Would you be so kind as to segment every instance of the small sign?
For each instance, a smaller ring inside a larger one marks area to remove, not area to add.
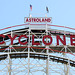
[[[42,23],[47,22],[51,23],[52,17],[46,17],[48,18],[44,17],[25,17],[24,19],[24,23],[27,23],[25,22],[30,23],[30,22],[33,23]]]

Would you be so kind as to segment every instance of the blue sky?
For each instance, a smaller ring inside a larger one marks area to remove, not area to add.
[[[32,4],[32,12],[31,10],[32,16],[35,16],[35,18],[37,13],[38,15],[36,16],[41,16],[45,17],[46,10],[46,6],[48,6],[49,10],[49,12],[48,17],[52,17],[52,24],[59,25],[67,26],[72,27],[74,28],[75,26],[75,19],[74,21],[75,17],[75,0],[0,0],[0,29],[10,26],[16,25],[19,24],[23,24],[24,22],[24,17],[28,17],[29,16],[30,4]]]

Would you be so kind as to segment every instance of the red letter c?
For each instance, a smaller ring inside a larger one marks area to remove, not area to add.
[[[6,42],[2,41],[1,40],[0,44],[4,44]],[[5,38],[5,37],[2,33],[0,36],[1,37]]]

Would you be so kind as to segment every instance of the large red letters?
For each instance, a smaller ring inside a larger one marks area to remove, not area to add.
[[[29,38],[25,35],[21,35],[18,39],[19,43],[22,45],[24,45],[28,43],[26,40],[26,42],[22,42],[20,41],[22,37],[27,38]]]
[[[43,36],[42,43],[44,43],[44,45],[51,45],[53,41],[52,37],[48,35],[44,35],[46,36]],[[66,45],[66,38],[64,34],[62,39],[59,35],[56,35],[57,46],[58,44],[59,46],[59,41],[64,45]],[[25,35],[20,35],[20,37],[18,39],[19,44],[24,45],[28,43],[28,41],[22,42],[21,39],[23,37],[27,39],[28,37]],[[70,39],[71,45],[75,45],[75,35],[70,35]],[[11,35],[6,35],[7,36],[8,36],[11,41],[11,45],[13,45],[13,42],[18,35],[14,35],[12,38]],[[32,35],[32,45],[40,45],[40,43],[39,42],[35,42],[34,40],[34,38],[35,40],[34,35]],[[5,35],[2,34],[0,34],[0,37],[5,38]],[[3,41],[0,41],[0,45],[5,43],[4,39]],[[51,41],[45,41],[45,39],[50,40]],[[49,39],[47,39],[47,38],[48,38]]]
[[[34,35],[32,35],[32,45],[40,45],[40,43],[35,43],[34,40]]]
[[[11,45],[13,45],[13,43],[14,39],[18,36],[16,35],[13,37],[10,36],[12,35],[7,35],[11,40]]]
[[[75,35],[70,35],[70,39],[71,45],[75,45],[75,42],[74,44],[75,40]]]
[[[63,35],[63,40],[61,39],[59,35],[56,36],[57,44],[58,46],[59,44],[59,39],[61,41],[63,45],[66,45],[66,42],[65,35]]]
[[[43,43],[46,45],[51,45],[52,41],[52,37],[48,35],[45,35],[43,38]],[[50,42],[45,41],[45,38],[50,38]]]
[[[4,44],[6,42],[2,41],[1,40],[0,44]],[[5,38],[5,37],[2,33],[0,36],[1,37]]]

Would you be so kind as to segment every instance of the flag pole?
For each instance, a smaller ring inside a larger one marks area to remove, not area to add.
[[[32,9],[32,5],[30,4],[29,14],[29,18],[33,17],[32,16],[31,13]],[[29,29],[30,27],[30,22],[29,24]]]
[[[30,8],[29,10],[29,18],[30,16]]]
[[[47,17],[47,13],[49,13],[48,7],[46,5],[46,11],[47,11],[45,15],[46,19]],[[47,26],[47,21],[46,23],[46,31],[48,35]]]
[[[32,10],[32,5],[30,4],[29,16],[30,17],[31,17],[31,13],[30,13]]]

